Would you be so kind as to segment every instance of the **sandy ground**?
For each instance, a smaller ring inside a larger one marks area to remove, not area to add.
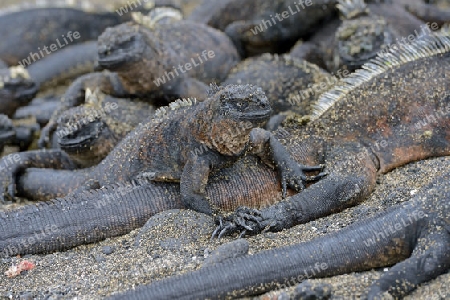
[[[46,255],[28,255],[23,258],[36,263],[36,268],[12,279],[0,276],[0,297],[7,299],[84,299],[100,299],[108,295],[129,289],[141,284],[145,284],[164,277],[185,272],[199,268],[207,255],[220,245],[233,240],[233,238],[210,241],[209,237],[214,227],[211,218],[188,210],[164,212],[151,218],[152,226],[144,231],[136,230],[127,235],[111,239],[95,244],[81,246],[65,252]],[[370,198],[358,206],[330,216],[277,233],[267,233],[247,238],[250,244],[250,254],[263,250],[304,241],[336,231],[358,220],[363,220],[391,206],[408,200],[411,192],[426,184],[436,176],[450,170],[450,156],[422,161],[405,166],[380,177],[375,191]],[[324,279],[310,280],[312,282],[323,282],[331,284],[333,292],[332,299],[359,299],[364,297],[368,288],[387,268],[332,277]],[[447,273],[421,286],[405,299],[450,299],[450,274]],[[9,258],[0,261],[0,275],[13,264],[23,259]],[[280,299],[278,294],[290,292],[285,290],[264,295],[259,299]],[[140,233],[140,242],[136,244],[136,236]]]
[[[23,258],[10,258],[0,260],[0,299],[97,299],[169,276],[185,272],[199,268],[207,255],[220,245],[233,240],[233,238],[210,241],[209,237],[214,227],[211,219],[206,216],[187,211],[170,211],[152,217],[153,226],[144,231],[136,230],[127,235],[111,239],[95,244],[81,246],[65,252],[46,255],[28,255],[24,257],[36,264],[36,268],[12,279],[2,275],[12,264],[22,260]],[[251,254],[267,249],[309,240],[338,230],[358,220],[363,220],[391,206],[408,200],[411,192],[418,189],[443,172],[450,171],[450,157],[427,160],[407,165],[379,177],[377,188],[370,198],[358,206],[337,214],[305,224],[277,233],[267,233],[248,238]],[[313,282],[323,282],[331,284],[333,292],[332,299],[357,299],[364,298],[368,288],[387,268],[354,274],[349,274],[323,279],[309,280]],[[450,274],[447,273],[423,285],[405,299],[450,299]],[[289,293],[288,289],[265,294],[261,299],[286,299],[279,294]],[[0,6],[19,2],[11,0],[1,0]],[[135,238],[141,232],[140,243],[135,243]]]

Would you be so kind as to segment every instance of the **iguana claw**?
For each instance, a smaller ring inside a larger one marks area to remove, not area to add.
[[[217,220],[218,224],[215,230],[212,235],[213,239],[216,235],[219,239],[225,235],[229,235],[235,232],[240,232],[240,237],[244,236],[247,231],[253,232],[251,234],[256,234],[260,232],[263,228],[261,214],[259,210],[253,209],[246,207],[239,207],[237,210],[228,216],[224,217],[219,217]]]

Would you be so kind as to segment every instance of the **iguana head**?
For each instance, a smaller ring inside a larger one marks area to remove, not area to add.
[[[98,95],[94,94],[87,90],[86,97],[87,105],[75,107],[64,112],[58,120],[58,126],[56,132],[60,148],[69,154],[75,161],[84,166],[89,166],[99,162],[110,152],[116,143],[115,137],[109,128],[105,119],[107,113],[100,103],[95,103],[98,99]]]
[[[270,104],[263,90],[259,87],[251,85],[228,85],[224,87],[218,87],[215,85],[211,85],[210,96],[219,101],[219,107],[218,112],[221,116],[235,121],[250,122],[256,127],[261,125],[268,121],[272,112]]]
[[[268,121],[272,112],[270,104],[265,94],[261,88],[251,85],[229,85],[222,87],[211,85],[208,99],[201,103],[203,107],[202,111],[198,115],[198,133],[193,126],[192,130],[196,136],[197,140],[222,154],[234,156],[239,155],[245,150],[249,140],[251,129],[260,127]]]
[[[98,38],[98,63],[100,69],[106,69],[118,73],[122,83],[130,93],[140,93],[157,90],[159,86],[155,81],[173,68],[174,64],[173,58],[179,57],[173,49],[167,49],[164,42],[155,30],[162,24],[168,24],[178,21],[180,17],[170,8],[160,8],[151,12],[149,16],[145,16],[139,13],[132,14],[134,21],[121,24],[111,28],[106,29],[102,35]]]
[[[370,14],[370,11],[366,4],[363,0],[339,0],[336,6],[339,10],[341,15],[342,23],[337,30],[335,35],[336,49],[332,60],[334,65],[330,69],[338,69],[345,65],[350,70],[354,70],[360,67],[370,59],[375,57],[380,50],[385,46],[393,43],[393,36],[386,20],[382,17]]]
[[[385,46],[390,45],[393,41],[393,36],[388,25],[383,17],[374,17],[362,17],[351,20],[344,20],[343,22],[336,32],[337,50],[335,54],[341,65],[346,65],[351,70],[359,68],[370,59],[374,58]]]
[[[99,67],[113,71],[117,71],[119,70],[128,63],[136,62],[141,60],[147,47],[144,37],[139,31],[139,26],[133,25],[129,23],[124,23],[117,26],[106,29],[98,38],[98,61]]]
[[[21,66],[18,66],[7,69],[0,69],[0,113],[4,113],[11,116],[17,108],[29,102],[37,94],[39,87],[35,82],[31,80],[27,70]]]
[[[122,66],[134,62],[141,62],[141,68],[144,58],[150,59],[156,57],[162,51],[162,47],[152,35],[152,31],[160,24],[167,24],[172,22],[176,22],[182,19],[181,12],[175,8],[165,7],[154,8],[147,16],[137,12],[132,13],[133,22],[124,23],[114,27],[106,29],[98,39],[98,44],[99,66],[114,71],[120,71]]]

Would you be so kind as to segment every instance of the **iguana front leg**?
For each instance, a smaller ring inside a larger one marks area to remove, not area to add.
[[[278,172],[282,187],[282,197],[286,198],[287,187],[291,188],[297,191],[302,191],[305,187],[305,183],[318,180],[326,175],[326,173],[322,172],[314,176],[306,176],[303,172],[320,171],[324,168],[320,165],[314,166],[306,166],[299,163],[294,160],[286,149],[271,132],[260,128],[254,128],[250,134],[250,143],[249,152],[258,156],[268,165],[274,165]]]
[[[215,214],[215,209],[211,207],[210,203],[206,197],[205,190],[211,168],[211,163],[208,155],[202,156],[191,154],[186,164],[185,165],[181,176],[180,185],[181,198],[182,202],[187,208],[210,215]]]
[[[359,144],[349,144],[334,147],[327,154],[327,166],[329,166],[329,175],[322,180],[306,189],[302,192],[261,210],[256,210],[243,207],[238,208],[236,212],[222,219],[216,220],[219,224],[213,234],[219,237],[237,232],[257,234],[263,231],[279,231],[285,228],[289,228],[297,224],[301,224],[337,212],[354,205],[367,197],[374,187],[377,171],[376,157]]]

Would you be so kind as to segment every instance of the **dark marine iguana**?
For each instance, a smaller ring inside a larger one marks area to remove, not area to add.
[[[340,20],[334,19],[327,23],[308,40],[291,50],[292,54],[317,64],[331,72],[344,69],[353,71],[359,68],[370,59],[374,58],[380,53],[387,52],[390,47],[403,48],[413,41],[431,33],[439,28],[437,23],[430,22],[426,24],[411,14],[399,3],[386,1],[382,3],[367,4],[362,0],[338,0],[336,5],[340,12]]]
[[[428,281],[450,270],[450,193],[450,172],[442,176],[438,177],[410,200],[366,220],[362,220],[336,232],[305,242],[261,252],[256,254],[228,260],[215,265],[203,267],[199,270],[168,278],[113,296],[107,299],[211,299],[238,298],[262,293],[266,291],[302,281],[306,278],[320,278],[394,265],[371,285],[367,296],[368,300],[379,299],[388,293],[397,299],[412,291],[420,284]],[[390,234],[379,239],[380,232]],[[367,245],[367,241],[375,239],[376,243]],[[314,268],[318,265],[325,264],[326,268]]]
[[[52,196],[60,195],[79,188],[99,187],[118,182],[126,182],[141,177],[151,177],[154,181],[171,182],[180,182],[183,203],[188,207],[201,212],[211,214],[217,210],[210,205],[204,194],[210,172],[234,163],[241,156],[251,154],[259,156],[270,165],[275,165],[278,169],[283,187],[283,197],[288,186],[298,190],[303,189],[305,182],[321,178],[325,174],[321,174],[307,178],[302,171],[319,171],[321,166],[304,166],[291,160],[284,148],[268,131],[258,128],[267,121],[271,113],[270,103],[261,89],[250,85],[229,85],[221,88],[211,84],[210,97],[201,103],[191,99],[174,101],[169,107],[160,108],[155,114],[156,118],[151,118],[137,127],[118,144],[116,148],[98,165],[89,169],[83,169],[69,173],[60,174],[61,179],[65,179],[67,183],[59,187],[62,191]],[[21,159],[19,164],[2,169],[2,186],[12,192],[15,184],[14,177],[27,167],[53,167],[58,164],[58,159],[62,159],[60,168],[73,169],[73,163],[64,152],[56,159],[54,151],[32,151],[19,153]],[[39,188],[45,193],[45,187],[49,187],[55,183],[51,180]]]
[[[331,81],[331,75],[326,72],[315,65],[292,57],[287,54],[280,55],[267,53],[260,56],[252,57],[243,60],[230,70],[228,77],[224,80],[222,84],[250,84],[258,86],[262,88],[270,102],[274,114],[290,110],[302,115],[306,115],[311,113],[311,106],[317,99],[320,94],[310,93],[306,93],[305,97],[299,101],[293,101],[300,95],[302,90],[306,90],[312,86],[318,86],[327,81]]]
[[[236,49],[230,39],[223,33],[208,26],[178,19],[180,18],[172,8],[160,9],[157,14],[150,17],[139,14],[133,14],[135,22],[128,22],[106,30],[98,39],[98,60],[99,66],[112,72],[93,73],[80,77],[69,87],[61,101],[61,105],[47,125],[42,131],[39,145],[43,148],[50,134],[55,128],[56,120],[61,112],[71,107],[81,104],[84,100],[84,89],[89,88],[94,89],[98,87],[102,92],[117,97],[137,97],[148,100],[157,105],[165,105],[169,102],[181,98],[195,97],[200,100],[205,98],[208,89],[207,84],[214,82],[221,82],[226,76],[228,72],[240,59]],[[174,21],[168,22],[165,17],[169,17]]]
[[[97,90],[92,92],[88,89],[86,92],[86,103],[80,106],[69,109],[62,114],[58,121],[58,126],[55,133],[57,137],[59,148],[66,152],[80,167],[90,167],[96,165],[102,161],[122,139],[138,125],[143,122],[155,113],[155,108],[146,102],[120,98],[115,98],[109,95],[102,94]]]
[[[220,29],[229,35],[240,51],[243,56],[259,54],[266,52],[284,52],[300,38],[306,37],[313,32],[316,26],[336,13],[335,6],[336,0],[301,1],[281,0],[227,0],[223,1],[205,1],[194,10],[188,19]]]

